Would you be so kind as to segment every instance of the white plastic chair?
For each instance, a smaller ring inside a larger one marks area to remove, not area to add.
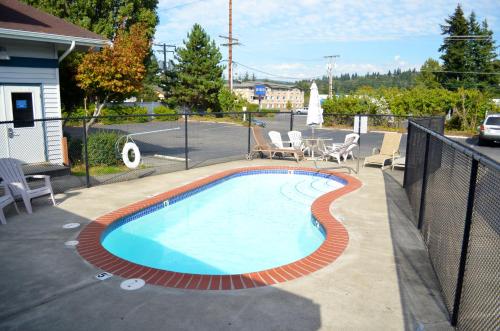
[[[7,185],[14,198],[20,196],[24,203],[27,211],[30,215],[32,212],[31,199],[45,195],[50,194],[53,204],[56,205],[56,203],[50,181],[50,176],[46,175],[33,175],[25,176],[20,164],[22,163],[18,160],[10,158],[0,158],[0,176],[5,184]],[[44,179],[44,185],[35,189],[30,188],[26,180],[27,178]]]
[[[295,148],[293,147],[284,147],[281,135],[279,132],[275,131],[270,131],[268,134],[270,138],[273,145],[280,149],[291,149],[295,150]],[[290,143],[289,141],[288,143]]]
[[[4,193],[6,193],[2,196],[0,196],[0,223],[2,224],[6,224],[6,219],[3,210],[5,207],[12,203],[14,203],[15,208],[18,214],[19,210],[8,188],[5,185],[4,189]]]
[[[332,150],[347,143],[352,138],[353,138],[352,143],[357,145],[358,142],[360,137],[357,133],[350,133],[345,136],[344,143],[334,143],[331,147]]]
[[[304,144],[302,139],[302,135],[300,131],[289,131],[288,134],[289,139],[291,143],[293,148],[299,149],[305,153],[307,151],[309,151],[309,147]]]

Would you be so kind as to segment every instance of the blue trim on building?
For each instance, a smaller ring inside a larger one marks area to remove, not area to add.
[[[10,60],[0,60],[0,67],[20,67],[41,68],[58,68],[59,64],[57,59],[36,58],[28,57],[10,57]]]

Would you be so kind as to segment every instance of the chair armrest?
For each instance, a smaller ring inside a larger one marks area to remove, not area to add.
[[[27,178],[40,179],[44,179],[45,183],[45,185],[50,185],[50,176],[48,175],[28,175],[24,177]]]
[[[50,180],[50,176],[48,175],[28,175],[26,176],[25,177],[25,178],[29,178],[42,179],[49,178]]]

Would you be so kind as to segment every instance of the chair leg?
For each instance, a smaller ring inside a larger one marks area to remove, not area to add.
[[[22,195],[22,198],[26,209],[28,213],[28,214],[32,214],[32,212],[31,199],[26,195]]]
[[[6,220],[5,216],[3,212],[3,208],[0,208],[0,223],[3,224],[7,224],[6,221]]]
[[[54,207],[56,204],[55,198],[53,193],[52,192],[50,193],[51,199],[52,200]]]

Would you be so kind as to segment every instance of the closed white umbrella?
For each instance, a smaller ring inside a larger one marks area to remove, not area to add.
[[[319,126],[323,123],[323,111],[321,107],[318,89],[316,84],[317,83],[313,82],[310,89],[310,96],[308,110],[307,121],[307,125],[312,126],[312,133],[314,137],[314,127]]]

